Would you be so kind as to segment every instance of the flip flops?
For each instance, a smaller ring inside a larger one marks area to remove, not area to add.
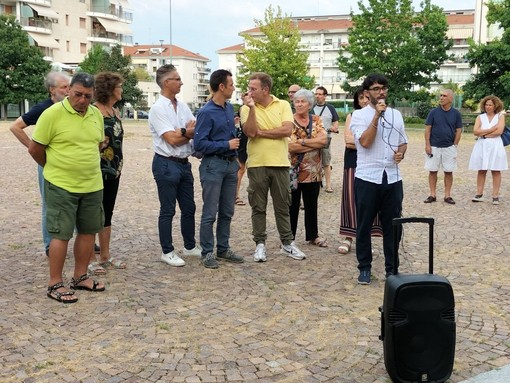
[[[241,206],[247,205],[246,204],[240,197],[236,197],[235,204]]]

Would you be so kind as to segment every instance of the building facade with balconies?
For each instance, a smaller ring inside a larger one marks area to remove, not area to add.
[[[152,80],[150,81],[139,81],[138,86],[142,91],[148,106],[152,105],[158,98],[160,93],[160,87],[155,83],[156,71],[160,66],[171,63],[175,66],[182,80],[183,84],[181,91],[177,96],[179,100],[186,102],[191,109],[195,110],[204,105],[209,94],[208,88],[210,69],[206,66],[210,60],[205,57],[182,48],[175,45],[164,44],[156,45],[137,45],[124,48],[124,54],[131,56],[131,59],[133,68],[140,68],[146,70]]]
[[[342,89],[342,84],[346,79],[346,74],[339,70],[337,62],[339,48],[348,44],[349,30],[353,25],[350,15],[297,17],[292,18],[301,35],[301,50],[309,55],[308,60],[309,70],[308,75],[315,77],[316,86],[323,85],[328,91],[328,99],[345,99],[349,95]],[[499,35],[497,26],[487,26],[486,19],[486,1],[476,0],[476,9],[445,11],[448,26],[447,37],[453,41],[453,45],[448,53],[452,58],[444,63],[437,72],[440,83],[430,85],[433,90],[451,81],[462,86],[471,76],[474,70],[469,65],[465,56],[469,50],[468,39],[473,37],[477,43],[486,43]],[[235,79],[240,67],[237,57],[244,49],[244,43],[217,50],[219,67],[229,70],[233,73]],[[255,37],[262,36],[259,27],[241,32]],[[237,90],[232,99],[240,103],[240,94],[242,90]]]
[[[128,0],[0,0],[0,14],[7,14],[14,15],[24,30],[28,33],[31,44],[38,46],[44,55],[45,59],[65,69],[74,67],[84,59],[88,51],[93,45],[98,44],[108,47],[119,44],[123,46],[132,45],[132,33],[129,26],[133,19]]]

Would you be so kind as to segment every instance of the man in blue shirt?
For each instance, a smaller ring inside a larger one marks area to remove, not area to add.
[[[241,263],[245,260],[233,252],[229,245],[231,220],[234,213],[235,200],[237,187],[237,174],[239,167],[236,151],[239,147],[240,139],[236,137],[233,106],[226,100],[230,99],[235,88],[233,83],[232,74],[228,71],[220,69],[212,73],[210,77],[210,87],[213,94],[212,99],[199,111],[194,136],[194,149],[204,155],[199,169],[202,192],[203,205],[200,229],[200,243],[202,250],[202,262],[205,267],[214,269],[218,268],[218,263],[213,253],[214,247],[213,225],[217,216],[216,238],[217,258],[228,262]]]
[[[423,201],[426,203],[432,203],[436,201],[436,190],[438,174],[439,169],[442,167],[444,172],[444,182],[445,188],[444,197],[444,201],[449,204],[456,204],[451,195],[451,190],[453,182],[453,172],[457,167],[457,146],[461,138],[462,126],[462,118],[460,112],[452,106],[454,95],[452,89],[443,89],[440,93],[439,106],[430,111],[425,122],[425,151],[427,155],[425,162],[425,169],[429,171],[429,186],[430,192],[428,197]]]
[[[14,121],[10,127],[11,131],[22,144],[28,148],[31,140],[23,130],[27,127],[36,124],[40,116],[44,111],[55,103],[63,100],[68,95],[70,78],[65,72],[51,72],[44,78],[44,84],[49,94],[49,98],[33,106],[30,111],[19,117]],[[48,256],[51,237],[46,228],[46,204],[44,194],[44,186],[43,167],[38,164],[38,175],[39,187],[42,203],[42,229],[43,241],[46,255]]]

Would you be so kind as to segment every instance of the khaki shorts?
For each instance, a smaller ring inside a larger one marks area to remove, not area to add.
[[[104,222],[104,214],[102,204],[102,200],[103,190],[89,193],[72,193],[56,186],[45,180],[44,182],[47,211],[46,219],[47,229],[53,239],[68,240],[73,237],[73,233],[76,227],[77,232],[83,234],[93,234],[97,233],[103,228]]]
[[[444,172],[454,172],[457,168],[457,148],[454,144],[449,147],[444,148],[432,147],[432,158],[426,155],[425,164],[425,169],[429,171],[436,172],[442,168]]]

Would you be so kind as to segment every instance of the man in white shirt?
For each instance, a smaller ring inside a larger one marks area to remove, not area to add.
[[[178,202],[181,212],[181,232],[185,247],[182,254],[200,256],[202,251],[196,246],[195,235],[195,216],[196,206],[194,200],[194,181],[188,157],[192,154],[193,149],[191,141],[194,135],[195,123],[195,118],[187,105],[183,102],[177,100],[176,96],[179,92],[183,83],[175,67],[171,64],[160,66],[156,73],[156,81],[161,90],[160,96],[149,111],[149,124],[151,133],[153,137],[154,156],[152,170],[158,189],[160,208],[158,223],[160,243],[162,248],[161,260],[172,266],[184,266],[185,262],[179,257],[174,248],[172,237],[172,221],[175,214],[176,202]]]
[[[358,279],[358,284],[370,284],[372,256],[370,231],[375,217],[379,212],[383,231],[383,242],[386,276],[393,274],[393,265],[392,261],[394,249],[392,219],[401,216],[403,195],[402,177],[400,173],[399,164],[403,159],[407,148],[407,140],[402,116],[400,112],[386,106],[386,100],[388,89],[387,79],[382,74],[371,74],[364,80],[362,87],[370,102],[365,108],[353,112],[350,127],[353,133],[357,150],[357,166],[355,174],[355,194],[357,225],[356,240],[356,254],[360,273]]]

